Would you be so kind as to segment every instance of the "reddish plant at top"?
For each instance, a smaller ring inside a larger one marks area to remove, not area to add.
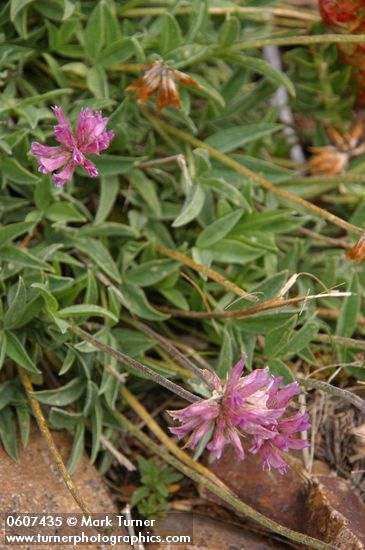
[[[180,99],[177,82],[200,88],[199,84],[186,74],[177,70],[170,68],[167,64],[162,61],[156,61],[149,64],[144,67],[144,75],[126,88],[127,92],[137,91],[136,99],[141,106],[151,97],[155,95],[157,99],[156,101],[158,111],[171,104],[176,108],[180,108]]]
[[[319,0],[319,8],[324,24],[330,29],[335,32],[353,34],[361,34],[365,32],[365,0]],[[342,43],[337,46],[340,53],[341,60],[353,67],[353,80],[357,89],[357,99],[359,103],[365,104],[365,48],[363,44],[349,43]]]
[[[281,389],[279,388],[282,378],[270,375],[268,368],[257,369],[245,376],[241,376],[245,365],[246,353],[231,371],[224,385],[216,374],[204,370],[205,379],[212,389],[212,397],[196,402],[178,411],[169,411],[170,415],[182,424],[169,430],[180,438],[189,437],[186,445],[194,449],[204,436],[212,438],[207,446],[213,458],[219,459],[225,446],[229,443],[233,445],[240,460],[244,459],[244,452],[240,436],[250,436],[252,445],[249,452],[260,454],[264,469],[277,469],[281,474],[285,473],[287,464],[280,455],[291,449],[302,449],[308,446],[308,441],[294,437],[296,433],[310,428],[308,413],[298,412],[291,416],[283,418],[291,399],[300,392],[298,384],[293,382]]]
[[[75,135],[73,134],[71,124],[65,116],[61,108],[54,106],[52,109],[57,119],[58,124],[54,126],[54,131],[55,139],[61,144],[58,146],[46,146],[34,141],[31,146],[31,154],[36,155],[39,166],[40,173],[53,173],[52,178],[57,187],[61,187],[68,181],[70,181],[77,166],[81,166],[85,169],[89,176],[94,177],[98,175],[98,171],[93,162],[86,158],[86,155],[93,154],[99,154],[109,147],[110,142],[114,135],[113,131],[107,131],[106,128],[108,122],[108,118],[103,118],[100,112],[94,112],[88,108],[83,109],[79,112]],[[55,173],[59,168],[63,168],[59,172]]]

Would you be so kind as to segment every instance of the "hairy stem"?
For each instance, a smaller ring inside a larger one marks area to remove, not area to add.
[[[101,351],[115,358],[120,362],[128,365],[135,370],[160,385],[166,388],[177,395],[190,402],[194,402],[200,400],[200,398],[171,381],[156,373],[144,365],[143,365],[134,359],[123,353],[102,342],[87,332],[76,326],[74,326],[67,329],[72,332]]]
[[[311,379],[298,378],[297,380],[300,385],[306,388],[311,389],[315,389],[323,391],[331,395],[342,398],[349,402],[365,413],[365,400],[349,391],[332,385],[325,382]]]

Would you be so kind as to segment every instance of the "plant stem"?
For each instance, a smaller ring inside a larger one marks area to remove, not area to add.
[[[190,402],[195,402],[200,400],[200,398],[171,381],[156,373],[144,365],[143,365],[134,359],[123,353],[102,342],[84,330],[76,326],[72,326],[67,329],[91,344],[101,351],[115,358],[120,362],[128,365],[151,380]]]
[[[160,128],[172,135],[196,147],[202,148],[209,152],[211,156],[239,173],[244,175],[257,183],[262,187],[274,193],[284,199],[300,206],[310,211],[316,216],[318,216],[348,231],[356,233],[363,233],[362,229],[317,206],[302,198],[284,190],[276,186],[233,159],[202,141],[181,130],[180,130],[169,124],[146,113],[147,117],[155,127]]]
[[[246,292],[237,285],[215,271],[203,265],[196,262],[192,259],[185,255],[172,249],[157,244],[155,249],[159,252],[164,255],[172,258],[190,267],[199,273],[203,273],[213,280],[221,284],[239,296],[252,302],[257,301],[256,297]]]
[[[186,460],[184,464],[180,458],[176,458],[164,449],[163,445],[157,444],[133,424],[123,415],[116,413],[116,416],[124,427],[138,439],[148,448],[160,456],[168,463],[196,482],[202,485],[212,493],[217,496],[236,511],[244,514],[266,528],[283,536],[289,539],[319,550],[334,550],[333,546],[319,540],[292,530],[287,528],[268,518],[240,500],[219,478],[213,480],[209,470],[191,460],[194,465],[187,465]],[[158,432],[154,428],[153,433],[159,437]],[[145,413],[142,418],[146,421]],[[217,485],[215,480],[218,480],[219,484]],[[150,420],[148,424],[151,429]]]
[[[247,49],[262,48],[269,45],[285,46],[300,45],[306,45],[330,43],[365,43],[365,35],[355,34],[351,35],[339,34],[323,34],[325,35],[297,36],[283,37],[273,38],[273,37],[261,39],[249,40],[233,44],[229,47],[230,52],[243,50]]]
[[[331,395],[342,398],[349,402],[365,413],[365,400],[349,391],[332,385],[325,382],[311,379],[298,378],[297,381],[300,385],[306,388],[313,389],[317,389],[325,392]]]
[[[160,306],[154,306],[163,312],[168,312],[171,316],[176,317],[196,319],[228,319],[232,318],[237,319],[248,317],[272,309],[281,308],[307,300],[309,296],[300,296],[287,299],[275,298],[256,306],[248,308],[244,310],[207,312],[203,311],[186,311]]]
[[[204,380],[201,369],[197,367],[188,359],[183,355],[180,352],[176,347],[165,338],[156,332],[145,324],[139,321],[135,321],[131,323],[137,328],[158,342],[164,350],[182,366],[194,373],[195,375]]]
[[[286,8],[272,8],[268,6],[264,8],[244,6],[227,6],[223,7],[208,7],[208,13],[213,16],[236,15],[255,15],[260,17],[266,21],[270,21],[272,16],[290,18],[311,22],[316,22],[320,21],[320,17],[316,13],[303,10],[297,10]],[[144,8],[137,8],[124,11],[123,16],[128,17],[161,16],[166,12],[166,8],[158,7]],[[177,15],[189,15],[192,10],[188,7],[181,7],[174,13]]]
[[[365,350],[365,341],[358,340],[351,338],[334,335],[320,334],[314,337],[314,340],[322,343],[335,344],[342,345],[342,346],[355,348]]]
[[[24,387],[27,396],[35,416],[38,426],[55,461],[57,469],[71,495],[82,511],[88,516],[92,516],[91,511],[78,490],[71,477],[56,446],[43,414],[39,403],[32,395],[34,390],[30,379],[25,370],[18,366],[18,371]]]

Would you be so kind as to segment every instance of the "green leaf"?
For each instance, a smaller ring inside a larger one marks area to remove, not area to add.
[[[0,437],[3,444],[5,450],[13,460],[18,461],[17,436],[17,429],[14,414],[11,407],[7,407],[1,411],[0,418]]]
[[[199,183],[215,192],[219,196],[222,198],[225,198],[237,206],[245,208],[245,210],[250,210],[250,208],[247,201],[240,190],[232,184],[227,182],[224,178],[214,177],[199,177]]]
[[[0,162],[0,167],[3,175],[13,182],[23,184],[33,184],[39,182],[39,178],[27,170],[14,158],[8,157],[4,157]]]
[[[14,400],[16,390],[15,388],[14,381],[10,380],[6,382],[3,382],[0,386],[0,411],[6,407]]]
[[[50,422],[54,428],[59,429],[65,429],[71,431],[73,431],[77,425],[83,417],[83,413],[78,413],[72,412],[55,407],[52,407],[49,417]]]
[[[159,312],[150,305],[143,290],[137,286],[133,284],[125,282],[119,287],[123,297],[120,298],[121,302],[128,310],[142,318],[149,320],[161,321],[167,319],[168,316]]]
[[[267,358],[271,358],[277,356],[275,355],[280,355],[282,348],[286,345],[292,334],[293,330],[296,325],[298,320],[298,316],[294,315],[284,323],[268,332],[265,338],[265,344],[264,353]]]
[[[74,316],[88,316],[86,317],[95,316],[99,316],[108,318],[117,323],[119,320],[115,315],[103,307],[95,305],[87,304],[77,304],[62,309],[57,311],[57,316],[60,318],[66,318]]]
[[[73,446],[71,451],[71,455],[67,467],[71,475],[75,470],[82,456],[84,451],[85,437],[85,426],[83,422],[80,422],[77,426],[74,438]]]
[[[357,326],[357,318],[360,312],[361,300],[361,289],[358,275],[355,271],[350,284],[347,289],[354,294],[343,299],[342,305],[338,319],[336,329],[336,335],[340,336],[349,337],[353,335]]]
[[[18,405],[16,408],[16,413],[18,421],[19,429],[20,429],[21,437],[23,448],[26,448],[28,441],[30,432],[31,424],[31,417],[28,408],[25,406]]]
[[[319,326],[318,322],[313,321],[309,320],[303,326],[287,344],[283,346],[280,352],[280,357],[288,358],[295,354],[299,352],[308,345],[317,334],[319,330]]]
[[[130,175],[130,180],[140,195],[158,219],[162,216],[162,211],[160,201],[157,193],[155,184],[153,181],[146,177],[144,173],[140,170],[133,170]]]
[[[58,303],[56,298],[51,293],[46,285],[42,283],[34,283],[30,286],[33,288],[37,288],[40,292],[43,298],[48,310],[52,312],[56,312],[58,308]]]
[[[225,237],[233,228],[238,222],[241,218],[243,214],[243,210],[235,210],[218,219],[210,225],[206,227],[202,233],[198,237],[195,244],[199,247],[208,247],[218,241]]]
[[[292,372],[288,366],[282,361],[279,359],[270,359],[268,360],[268,364],[270,371],[270,373],[274,376],[279,376],[283,377],[285,383],[288,384],[294,382],[294,377]]]
[[[121,223],[111,222],[107,222],[103,221],[105,222],[92,225],[88,224],[81,227],[78,232],[79,235],[91,237],[95,236],[102,237],[110,237],[114,236],[135,238],[139,236],[137,232],[133,228],[128,225]]]
[[[261,138],[282,129],[282,125],[271,123],[259,123],[257,124],[250,124],[243,126],[235,126],[227,129],[221,130],[209,137],[205,142],[208,145],[224,153],[229,152]]]
[[[27,5],[31,4],[34,0],[11,0],[10,5],[10,17],[12,22],[14,22],[16,18],[19,14]]]
[[[9,245],[1,247],[1,259],[3,262],[7,262],[25,267],[31,268],[37,270],[50,272],[54,272],[53,267],[38,258],[29,252],[14,245]]]
[[[36,366],[31,359],[28,354],[23,345],[15,334],[7,330],[6,335],[6,353],[15,363],[23,368],[29,372],[33,373],[40,374],[41,372]]]
[[[248,261],[251,261],[262,256],[265,252],[264,250],[255,248],[236,240],[226,238],[202,250],[208,250],[211,254],[214,261],[228,263],[236,263],[242,265],[246,265]]]
[[[6,336],[5,332],[1,331],[0,332],[0,371],[1,371],[4,361],[6,355],[6,351],[7,345]]]
[[[114,65],[126,62],[135,52],[133,41],[129,38],[121,38],[104,48],[97,58],[98,63],[105,68],[110,68]]]
[[[79,213],[75,206],[65,201],[61,201],[52,204],[44,210],[47,218],[54,222],[82,222],[87,221],[85,217]]]
[[[36,206],[39,210],[43,211],[49,206],[53,199],[53,196],[52,192],[53,186],[51,178],[45,176],[36,186],[34,194],[34,198]]]
[[[93,159],[101,177],[112,176],[126,173],[134,167],[135,163],[141,159],[134,157],[125,157],[114,155],[103,154],[102,156]]]
[[[241,65],[261,74],[266,77],[276,85],[280,87],[280,86],[284,86],[288,91],[293,98],[296,94],[294,85],[287,75],[283,72],[275,68],[269,63],[262,59],[253,57],[245,56],[240,54],[237,60]]]
[[[199,184],[195,184],[189,191],[181,211],[179,215],[172,224],[173,227],[180,227],[187,224],[198,216],[202,209],[204,205],[205,199],[205,192],[203,187]]]
[[[233,348],[234,344],[230,327],[226,324],[223,335],[222,343],[219,356],[218,362],[217,373],[220,378],[226,378],[232,367],[233,361]]]
[[[88,238],[77,244],[78,248],[99,266],[101,270],[117,282],[121,282],[120,275],[116,265],[107,248],[100,242],[94,239]]]
[[[83,411],[83,415],[86,417],[90,414],[94,407],[97,399],[99,389],[97,385],[91,380],[87,380],[86,393],[86,397],[84,406]]]
[[[162,56],[164,56],[170,51],[178,47],[182,44],[182,35],[180,27],[176,19],[170,12],[166,11],[163,16],[163,22],[159,42],[159,50]]]
[[[93,61],[95,60],[104,45],[106,33],[103,0],[100,0],[95,6],[88,19],[84,34],[85,48],[86,55]]]
[[[65,406],[70,404],[77,400],[81,396],[85,389],[86,385],[86,380],[81,377],[75,377],[67,384],[61,387],[55,389],[49,390],[36,391],[32,392],[33,397],[38,401],[47,405],[51,405],[59,407]]]
[[[34,226],[34,222],[18,222],[20,223],[15,223],[4,226],[0,226],[0,246],[1,246],[9,241],[30,230]]]
[[[129,270],[126,275],[126,281],[142,287],[151,286],[164,279],[179,269],[179,264],[176,262],[171,260],[159,259],[146,262]]]
[[[119,182],[117,176],[112,176],[108,178],[104,177],[100,179],[100,196],[97,210],[94,221],[95,224],[100,224],[106,220],[112,209],[118,195],[119,189]]]
[[[26,290],[23,280],[20,276],[15,294],[4,317],[4,329],[11,329],[17,326],[19,320],[21,320],[24,312],[26,300]]]
[[[100,448],[100,441],[102,433],[103,419],[103,409],[101,405],[99,400],[97,399],[91,415],[91,421],[92,443],[90,456],[90,460],[93,465],[95,461]]]
[[[103,67],[97,65],[87,70],[86,84],[88,88],[95,98],[109,98],[109,90],[107,76]]]

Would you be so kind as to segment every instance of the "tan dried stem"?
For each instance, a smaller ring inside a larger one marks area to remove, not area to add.
[[[198,273],[203,273],[211,279],[221,284],[229,290],[233,292],[240,297],[252,302],[257,301],[256,297],[246,292],[237,285],[217,272],[199,263],[182,253],[158,244],[156,246],[156,250],[163,255],[167,256],[180,262],[188,266]]]
[[[40,406],[38,401],[33,396],[33,385],[26,371],[20,367],[17,368],[27,396],[35,416],[38,426],[53,457],[58,471],[71,495],[82,511],[88,516],[92,516],[92,513],[76,486],[69,473],[57,448],[51,433],[48,427]]]

